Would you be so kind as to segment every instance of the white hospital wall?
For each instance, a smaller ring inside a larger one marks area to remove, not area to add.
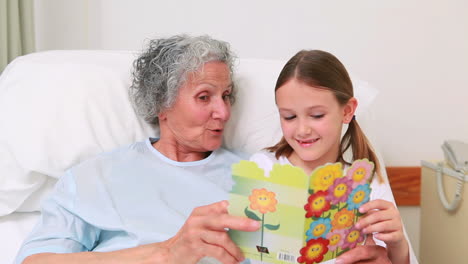
[[[468,33],[468,2],[460,0],[430,1],[417,0],[413,1],[396,0],[390,1],[316,1],[312,0],[288,1],[236,1],[204,0],[200,1],[108,0],[79,1],[67,0],[36,0],[36,29],[38,50],[61,49],[142,49],[144,39],[178,33],[207,34],[228,41],[240,57],[287,59],[300,49],[323,49],[331,52],[341,59],[349,70],[378,89],[380,93],[373,107],[374,122],[368,128],[375,137],[375,143],[381,151],[387,166],[420,166],[420,160],[443,159],[440,143],[449,138],[468,141]],[[409,207],[402,210],[413,245],[417,252],[419,247],[419,207]]]
[[[460,0],[434,1],[406,1],[402,0],[384,1],[313,1],[309,0],[293,1],[233,1],[207,0],[203,1],[105,0],[84,1],[62,0],[36,0],[36,20],[37,46],[38,50],[61,49],[141,49],[144,39],[183,32],[197,34],[206,33],[229,42],[240,57],[287,59],[300,49],[322,49],[332,52],[340,58],[348,69],[381,91],[375,105],[375,122],[371,128],[373,133],[378,135],[376,141],[388,166],[417,166],[421,159],[438,159],[443,157],[439,147],[444,139],[453,138],[468,141],[468,48],[468,33],[468,2]]]

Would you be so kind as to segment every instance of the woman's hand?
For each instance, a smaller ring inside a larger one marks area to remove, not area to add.
[[[44,263],[53,264],[66,263],[73,264],[86,263],[90,264],[113,263],[120,263],[124,264],[128,263],[149,264],[159,263],[174,264],[189,264],[196,263],[202,258],[206,256],[213,257],[225,264],[238,263],[244,259],[243,254],[237,246],[230,238],[226,232],[226,228],[244,231],[256,231],[260,226],[259,222],[244,217],[230,216],[227,210],[228,204],[227,200],[209,205],[195,208],[185,223],[176,235],[167,241],[148,244],[126,249],[109,252],[86,252],[61,254],[47,253],[35,254],[28,257],[23,261],[23,264],[29,264]]]
[[[393,263],[409,263],[409,246],[403,231],[403,226],[399,212],[395,205],[388,201],[378,199],[369,202],[363,205],[359,208],[360,213],[366,214],[356,223],[356,227],[363,230],[363,233],[372,235],[376,238],[385,242],[387,246],[388,254]]]
[[[243,217],[233,216],[228,214],[228,201],[223,201],[209,205],[195,208],[185,223],[176,235],[164,243],[168,251],[168,263],[196,263],[202,258],[206,256],[215,258],[225,264],[238,263],[242,261],[244,257],[238,246],[229,238],[226,228],[244,231],[255,231],[260,227],[260,223],[254,220]]]

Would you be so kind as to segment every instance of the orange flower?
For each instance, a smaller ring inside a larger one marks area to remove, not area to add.
[[[252,195],[248,196],[251,203],[250,208],[254,210],[258,210],[260,213],[264,214],[268,212],[272,212],[276,211],[276,207],[277,201],[275,198],[275,193],[269,191],[264,188],[260,189],[253,189],[252,191]]]
[[[353,211],[348,210],[344,207],[343,209],[335,214],[332,223],[332,230],[344,229],[352,226],[355,215]]]

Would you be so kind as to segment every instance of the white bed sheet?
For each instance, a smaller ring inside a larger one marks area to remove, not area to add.
[[[16,212],[14,213],[0,217],[0,264],[9,264],[13,263],[13,261],[19,248],[20,248],[22,242],[32,229],[36,223],[40,214],[39,212],[34,212],[22,213]]]

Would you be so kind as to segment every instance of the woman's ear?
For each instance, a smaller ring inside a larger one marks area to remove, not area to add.
[[[161,111],[158,115],[158,118],[159,122],[164,121],[167,117],[166,113],[165,111]]]
[[[358,105],[358,102],[356,98],[353,97],[348,100],[343,109],[343,115],[344,115],[343,119],[343,123],[347,124],[351,122],[352,120]]]

